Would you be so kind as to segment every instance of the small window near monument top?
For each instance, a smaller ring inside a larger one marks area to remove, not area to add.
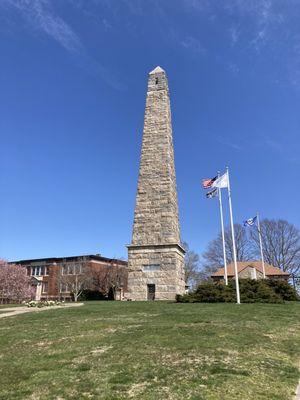
[[[157,85],[159,81],[158,78],[155,78],[155,84]]]
[[[144,265],[143,267],[143,271],[146,272],[156,271],[160,269],[160,265],[158,264],[150,264],[148,265]]]

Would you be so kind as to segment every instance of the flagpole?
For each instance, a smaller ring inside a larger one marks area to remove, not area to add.
[[[263,279],[267,278],[266,277],[265,272],[264,257],[263,252],[262,241],[260,225],[259,213],[257,211],[257,224],[259,239],[260,245],[261,259],[263,275]]]
[[[237,264],[236,250],[235,239],[234,231],[233,216],[232,210],[231,193],[230,183],[229,174],[229,169],[227,166],[226,170],[227,174],[228,188],[228,194],[229,206],[230,214],[231,230],[232,236],[233,256],[234,260],[235,278],[236,292],[237,300],[237,304],[240,304],[240,297],[239,282]]]
[[[221,190],[219,187],[218,190],[219,204],[220,212],[221,226],[222,238],[223,252],[224,266],[224,270],[225,284],[228,285],[227,262],[226,259],[225,236],[224,233],[223,211],[222,206],[222,199]],[[220,172],[218,172],[218,177],[220,177]]]

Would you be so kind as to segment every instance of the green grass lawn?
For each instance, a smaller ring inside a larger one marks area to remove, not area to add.
[[[258,400],[262,399],[279,400],[292,399],[299,378],[300,344],[300,303],[272,305],[266,304],[181,304],[158,302],[90,302],[81,307],[32,313],[0,319],[0,400],[71,399],[131,399],[156,400],[169,399]]]

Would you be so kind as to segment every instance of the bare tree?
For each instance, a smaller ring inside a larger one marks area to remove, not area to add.
[[[107,295],[111,292],[115,300],[116,294],[119,289],[126,287],[127,283],[127,278],[128,274],[127,269],[125,266],[116,265],[113,260],[110,264],[103,266],[98,267],[100,268],[93,268],[90,273],[92,278],[93,286],[94,290],[99,290],[102,294]]]
[[[106,274],[106,265],[105,267],[102,265],[98,265],[98,266],[90,270],[91,279],[92,279],[91,289],[95,291],[98,291],[104,295],[107,295],[107,285],[105,284]]]
[[[116,265],[112,265],[107,268],[106,278],[105,279],[108,290],[108,292],[111,291],[113,295],[113,298],[116,299],[116,294],[119,289],[125,286],[127,279],[127,269],[124,267]]]
[[[77,260],[72,262],[64,260],[59,267],[58,279],[58,283],[60,295],[64,293],[69,293],[73,294],[75,303],[77,302],[79,297],[85,289],[89,288],[91,284],[91,278],[90,267],[88,261],[86,257],[82,257]]]
[[[185,242],[183,242],[183,247],[184,247],[186,251],[185,258],[185,281],[188,286],[192,289],[194,289],[197,285],[199,283],[200,277],[199,272],[200,274],[199,259],[199,255],[192,250],[189,249],[189,245]]]
[[[217,238],[213,240],[208,244],[208,248],[203,254],[203,266],[209,273],[213,272],[219,268],[224,265],[223,254],[222,236],[220,232]],[[234,226],[236,247],[237,261],[246,261],[252,259],[252,247],[250,242],[247,236],[246,230],[243,226],[239,224],[235,224]],[[228,264],[233,261],[233,251],[231,230],[229,226],[225,230],[225,237],[226,259]]]
[[[294,225],[284,220],[265,219],[260,222],[264,257],[266,262],[287,272],[294,274],[300,273],[300,232]],[[251,229],[251,236],[254,254],[258,257],[260,257],[259,248],[259,241],[257,229]]]

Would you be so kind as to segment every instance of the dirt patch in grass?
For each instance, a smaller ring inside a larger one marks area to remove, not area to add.
[[[141,396],[142,394],[149,385],[152,385],[148,382],[140,382],[142,383],[137,383],[133,384],[127,392],[129,398],[136,398],[137,396]]]
[[[91,354],[102,354],[110,350],[110,348],[111,350],[113,346],[102,346],[104,347],[99,347],[91,351]]]

